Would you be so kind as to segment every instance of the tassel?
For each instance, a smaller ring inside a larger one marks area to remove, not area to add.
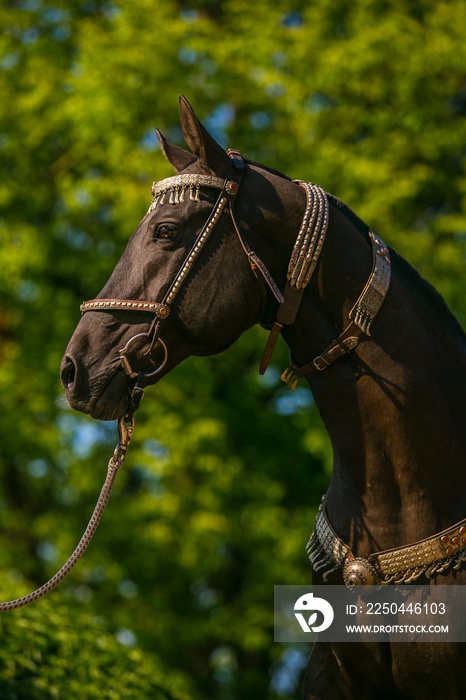
[[[306,546],[306,553],[310,556],[316,543],[316,538],[313,532]]]
[[[296,370],[292,367],[287,367],[284,371],[281,376],[281,381],[283,381],[290,389],[295,390],[297,386],[300,376]]]

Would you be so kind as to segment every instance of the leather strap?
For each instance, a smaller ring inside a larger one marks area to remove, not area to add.
[[[237,221],[234,205],[235,198],[230,196],[229,205],[231,219],[238,239],[249,261],[251,269],[257,277],[256,271],[259,270],[264,280],[274,296],[279,303],[283,303],[283,296],[278,286],[266,266],[256,253],[251,248],[246,240],[243,236]],[[228,154],[235,168],[241,172],[237,180],[237,188],[240,185],[245,165],[241,153],[235,149],[229,149]],[[236,194],[236,189],[233,194]]]
[[[311,373],[324,370],[337,359],[343,355],[349,353],[360,343],[363,331],[352,321],[338,338],[333,341],[325,350],[310,363],[299,367],[292,362],[291,365],[294,371],[298,372],[300,375],[305,376]]]
[[[259,373],[263,375],[267,368],[273,353],[277,340],[284,325],[291,325],[295,321],[304,292],[304,287],[297,289],[293,288],[287,280],[281,304],[278,310],[276,320],[272,326],[261,361],[259,369]]]
[[[111,299],[96,299],[83,302],[80,307],[80,310],[83,314],[88,311],[106,311],[110,310],[123,311],[134,311],[146,313],[153,313],[158,318],[164,318],[168,316],[170,310],[168,306],[162,303],[133,300]]]
[[[238,149],[229,148],[227,152],[228,155],[231,159],[235,168],[239,170],[244,170],[245,166],[244,160],[240,151],[236,150]]]

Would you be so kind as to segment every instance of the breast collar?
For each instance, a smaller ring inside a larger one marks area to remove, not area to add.
[[[451,567],[457,571],[466,559],[466,518],[449,528],[422,540],[396,548],[370,554],[367,558],[355,557],[351,550],[339,537],[332,528],[326,511],[324,498],[319,508],[311,537],[307,545],[307,551],[314,571],[323,573],[323,578],[325,582],[333,571],[342,570],[344,583],[351,589],[361,585],[396,584],[410,584],[424,575],[429,578],[438,573],[442,573]]]

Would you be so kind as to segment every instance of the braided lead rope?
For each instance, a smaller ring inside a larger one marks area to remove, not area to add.
[[[328,199],[324,190],[318,186],[304,181],[296,182],[306,190],[307,203],[300,230],[293,249],[288,268],[287,278],[291,286],[296,289],[304,288],[308,283],[317,264],[324,241],[328,225],[329,215]]]
[[[134,429],[134,418],[132,418],[128,426],[123,416],[118,423],[120,441],[108,463],[107,475],[89,523],[79,543],[70,557],[57,573],[48,581],[36,590],[20,598],[6,602],[0,603],[0,612],[8,611],[23,607],[41,598],[54,589],[70,572],[87,549],[98,526],[109,499],[114,482],[119,469],[124,461],[128,446],[131,441]]]

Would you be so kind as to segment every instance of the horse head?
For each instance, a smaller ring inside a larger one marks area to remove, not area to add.
[[[300,221],[305,199],[302,189],[283,176],[243,160],[237,152],[227,153],[204,128],[185,99],[180,98],[181,130],[192,153],[174,145],[157,132],[163,153],[176,170],[176,175],[153,185],[151,206],[134,233],[108,281],[96,299],[81,305],[83,315],[70,341],[62,362],[61,378],[71,407],[97,418],[110,421],[124,414],[128,404],[128,394],[141,372],[148,384],[153,384],[189,355],[211,355],[223,351],[253,324],[270,322],[279,302],[286,277],[286,265]],[[292,233],[284,237],[283,220]]]

